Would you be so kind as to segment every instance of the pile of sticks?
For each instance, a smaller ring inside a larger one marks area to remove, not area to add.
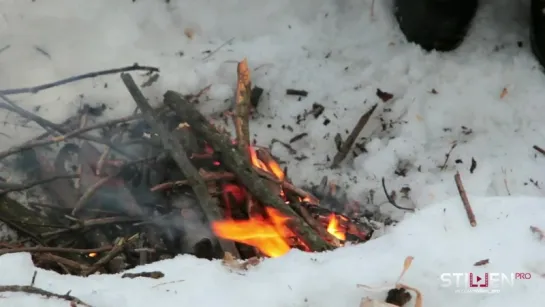
[[[60,83],[29,89],[16,89],[0,95],[6,102],[1,107],[18,113],[36,122],[48,132],[33,140],[0,153],[0,160],[15,155],[15,166],[34,180],[29,183],[0,182],[0,220],[20,234],[22,241],[0,244],[0,255],[15,252],[31,252],[37,265],[66,273],[86,276],[96,272],[117,273],[131,267],[174,256],[180,253],[188,253],[207,258],[222,258],[226,252],[240,259],[256,256],[255,252],[236,242],[216,237],[210,230],[211,223],[237,217],[247,218],[252,210],[263,211],[267,208],[272,208],[289,218],[287,226],[309,251],[325,251],[344,245],[326,230],[327,216],[337,215],[348,235],[348,240],[358,242],[366,241],[373,232],[371,227],[319,206],[320,201],[309,193],[295,186],[286,178],[280,179],[254,165],[251,158],[248,122],[251,111],[251,84],[247,67],[244,60],[238,67],[238,83],[232,115],[236,133],[236,141],[226,132],[218,128],[196,109],[193,97],[169,91],[164,94],[163,105],[157,108],[151,106],[131,76],[122,70],[121,78],[139,111],[133,115],[92,125],[70,122],[60,125],[52,123],[17,106],[6,95],[39,91]],[[232,211],[221,197],[226,182],[237,184],[252,199],[251,206]],[[37,185],[53,204],[17,202],[10,193],[29,190]],[[198,236],[186,225],[197,220],[202,227],[203,236]],[[52,161],[48,145],[64,144]],[[261,159],[273,159],[266,149],[256,149]],[[134,66],[126,70],[144,69],[153,74],[153,69]],[[123,138],[125,134],[136,136],[127,141]],[[71,162],[75,165],[71,170],[65,166]],[[100,135],[90,133],[102,129]],[[280,197],[279,188],[285,195]]]

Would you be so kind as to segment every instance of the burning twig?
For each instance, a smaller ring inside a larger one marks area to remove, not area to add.
[[[50,83],[32,87],[1,90],[0,89],[0,94],[5,95],[14,95],[19,94],[30,93],[34,94],[40,91],[74,82],[79,81],[84,79],[93,78],[100,76],[112,74],[116,74],[125,72],[142,70],[150,73],[153,72],[157,72],[160,70],[158,68],[146,66],[139,66],[138,64],[134,64],[134,65],[126,67],[93,72],[83,74],[71,77]]]
[[[206,184],[199,172],[191,163],[182,144],[169,132],[165,126],[161,124],[152,108],[148,103],[131,76],[125,72],[121,77],[131,95],[140,109],[146,121],[159,136],[163,146],[170,154],[182,172],[189,181],[195,194],[206,217],[209,222],[221,220],[221,215],[218,207],[214,206]],[[224,252],[230,252],[234,255],[238,255],[238,251],[233,242],[220,239],[219,237],[219,242]]]
[[[336,247],[341,247],[342,243],[332,234],[327,231],[319,222],[312,217],[305,207],[301,206],[300,203],[290,203],[292,209],[296,212],[312,227],[324,238],[331,244]]]
[[[402,207],[398,205],[397,204],[396,202],[391,196],[388,192],[385,183],[385,179],[383,176],[382,180],[382,184],[383,190],[388,201],[391,204],[395,207],[401,210],[404,210],[414,212],[415,210],[416,209]]]
[[[293,193],[310,203],[315,204],[319,203],[318,199],[313,195],[309,193],[287,181],[282,181],[276,178],[272,175],[257,167],[253,166],[254,171],[260,176],[277,184],[281,185],[283,189]],[[237,178],[235,174],[230,172],[219,172],[215,173],[201,172],[202,179],[206,181],[229,180],[234,180]],[[153,192],[172,188],[178,186],[188,185],[191,183],[187,180],[180,180],[178,181],[172,181],[159,184],[155,186],[149,190]]]
[[[103,266],[109,262],[115,257],[120,254],[127,244],[134,242],[135,240],[139,238],[138,234],[126,239],[121,239],[105,256],[100,259],[88,269],[81,274],[84,276],[89,276],[97,271]]]
[[[459,193],[460,196],[469,221],[472,227],[475,227],[477,224],[472,208],[470,204],[464,187],[459,172],[457,172],[454,177],[456,185],[458,189]]]
[[[211,126],[206,118],[190,103],[179,94],[173,91],[168,91],[164,97],[165,104],[169,107],[184,121],[188,123],[193,131],[206,140],[213,149],[222,154],[222,161],[227,169],[236,174],[238,179],[258,201],[277,210],[281,213],[291,218],[287,223],[291,229],[296,234],[314,251],[321,251],[329,249],[333,247],[325,241],[309,226],[277,195],[269,191],[266,184],[254,170],[250,162],[233,145],[230,139],[227,135],[219,133],[216,129]]]
[[[340,150],[338,152],[334,157],[330,168],[337,168],[341,162],[345,159],[358,136],[365,126],[371,117],[378,105],[379,104],[375,104],[371,109],[361,116],[355,127],[342,145]]]
[[[6,285],[4,286],[0,286],[0,292],[22,292],[32,294],[36,294],[48,297],[53,297],[69,301],[78,304],[88,307],[92,306],[88,304],[76,297],[66,294],[63,295],[55,293],[32,286],[10,285]]]

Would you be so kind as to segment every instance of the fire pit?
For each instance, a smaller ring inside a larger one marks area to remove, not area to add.
[[[0,204],[2,220],[33,242],[35,247],[26,247],[21,244],[5,244],[0,254],[29,250],[38,265],[65,273],[87,275],[97,272],[116,273],[128,268],[181,254],[190,254],[207,259],[222,258],[227,254],[239,259],[282,256],[293,248],[308,252],[326,251],[348,244],[368,241],[374,229],[359,218],[359,206],[347,203],[333,210],[320,204],[325,195],[316,196],[292,183],[286,169],[282,168],[268,149],[250,142],[248,124],[251,109],[252,88],[246,63],[241,61],[234,109],[229,113],[235,124],[236,138],[217,127],[196,109],[196,96],[185,96],[169,90],[164,96],[164,105],[155,109],[151,107],[129,74],[122,74],[122,78],[141,113],[135,115],[90,126],[81,125],[82,119],[92,115],[82,113],[78,129],[71,121],[58,128],[61,136],[44,136],[0,154],[2,158],[16,154],[18,168],[36,181],[29,184],[2,186],[3,200]],[[8,197],[8,193],[25,190],[38,184],[53,205],[33,203],[26,206]],[[66,142],[53,158],[45,145],[56,144]],[[339,187],[321,182],[332,192]],[[86,133],[101,128],[100,136]]]

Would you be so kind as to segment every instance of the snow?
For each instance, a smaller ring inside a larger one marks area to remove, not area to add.
[[[545,107],[540,98],[545,92],[545,79],[530,51],[527,32],[529,3],[517,1],[485,1],[465,42],[457,51],[448,54],[426,53],[415,45],[406,43],[393,18],[387,1],[377,1],[371,14],[371,0],[327,0],[275,1],[196,0],[172,1],[168,4],[157,1],[116,2],[96,1],[4,1],[0,2],[3,14],[0,22],[2,41],[9,48],[0,53],[1,83],[3,88],[31,86],[86,72],[138,63],[159,66],[162,72],[158,82],[142,90],[155,102],[168,88],[191,94],[211,85],[201,109],[209,114],[227,110],[236,78],[236,62],[248,57],[253,83],[267,91],[258,109],[260,116],[250,124],[258,144],[267,146],[274,137],[286,142],[296,134],[306,132],[309,136],[291,145],[308,160],[298,161],[279,145],[273,146],[273,153],[288,164],[291,178],[300,185],[309,180],[317,183],[316,170],[345,185],[351,197],[361,201],[380,186],[380,177],[385,177],[388,188],[393,191],[409,185],[412,205],[419,208],[457,195],[452,180],[454,172],[460,170],[470,194],[485,196],[526,195],[542,196],[541,188],[529,182],[545,181],[545,159],[532,150],[533,145],[545,144],[542,116]],[[106,117],[124,116],[135,108],[121,81],[115,75],[80,82],[30,95],[13,96],[21,106],[31,110],[40,104],[39,115],[58,122],[74,114],[83,103],[106,103],[110,108]],[[382,105],[360,136],[368,139],[367,153],[346,161],[338,171],[326,167],[336,151],[332,137],[338,132],[345,138],[360,116],[378,101],[376,88],[394,94],[394,100]],[[41,132],[37,127],[26,129],[16,125],[16,117],[7,117],[3,133],[20,136],[2,141],[2,148]],[[317,102],[327,107],[318,120],[310,116],[298,125],[295,118]],[[284,94],[287,87],[308,90],[309,96],[300,100]],[[458,142],[444,170],[439,170],[453,142]],[[400,163],[409,166],[404,178],[393,173]],[[375,206],[385,202],[384,193],[375,193]],[[472,157],[478,162],[475,173],[468,173]],[[393,127],[382,132],[379,116]],[[324,127],[325,118],[332,122]]]
[[[475,228],[470,227],[459,200],[455,199],[430,206],[407,218],[386,235],[362,245],[345,247],[332,252],[313,254],[293,250],[283,257],[268,259],[246,271],[231,270],[219,261],[211,261],[183,256],[135,268],[131,272],[161,271],[166,275],[161,279],[138,278],[121,280],[120,275],[93,275],[87,278],[68,276],[38,269],[34,286],[62,294],[71,289],[71,294],[96,307],[134,307],[155,305],[162,306],[261,306],[265,307],[292,306],[336,306],[357,307],[361,298],[368,297],[384,300],[385,292],[370,292],[356,287],[357,283],[378,287],[395,282],[401,271],[405,257],[414,256],[413,264],[401,281],[423,292],[424,306],[452,307],[457,306],[481,307],[496,306],[528,306],[545,299],[545,279],[539,276],[545,273],[545,244],[538,241],[528,228],[532,225],[545,225],[545,199],[523,197],[471,198],[478,224]],[[443,288],[439,278],[442,273],[468,273],[481,274],[485,272],[510,274],[514,272],[529,272],[533,277],[528,280],[516,280],[513,287],[504,286],[498,294],[455,293],[455,288]],[[11,284],[28,285],[35,269],[28,253],[4,255],[0,257],[0,285]],[[2,306],[66,306],[68,302],[19,293],[2,293]],[[475,267],[473,263],[488,258],[490,262],[487,266]]]
[[[160,269],[166,273],[165,279],[186,281],[153,288],[160,280],[121,280],[116,276],[95,276],[85,279],[39,271],[36,285],[63,293],[70,290],[96,306],[142,306],[157,302],[164,306],[194,305],[285,306],[356,306],[363,293],[355,284],[394,281],[407,254],[416,257],[405,281],[424,292],[426,306],[510,306],[543,300],[541,282],[543,247],[528,235],[529,225],[544,226],[543,200],[518,197],[544,195],[539,184],[545,181],[545,159],[531,147],[545,144],[544,102],[545,78],[530,50],[528,36],[529,1],[484,0],[465,43],[456,51],[445,54],[424,52],[417,46],[406,43],[392,16],[389,2],[371,0],[260,0],[248,1],[226,0],[117,1],[52,0],[44,1],[0,0],[0,84],[3,89],[37,85],[81,73],[130,65],[135,62],[161,68],[159,82],[142,90],[155,103],[168,88],[184,93],[196,93],[211,84],[200,107],[209,115],[228,109],[236,78],[236,62],[246,57],[252,70],[252,81],[266,92],[258,108],[259,117],[250,124],[258,144],[267,146],[274,137],[284,142],[303,131],[310,135],[291,145],[308,160],[298,161],[280,146],[273,146],[273,153],[286,163],[295,184],[317,183],[324,174],[345,187],[351,198],[401,217],[406,213],[393,211],[380,189],[380,178],[385,177],[389,191],[410,187],[408,205],[423,209],[392,229],[390,234],[360,246],[342,248],[332,253],[308,255],[295,251],[279,259],[270,259],[243,275],[228,272],[219,262],[209,262],[184,256],[134,270]],[[102,119],[125,116],[135,107],[118,76],[108,76],[79,82],[30,95],[11,96],[21,106],[37,113],[58,123],[75,113],[83,104],[106,104],[110,108]],[[501,272],[537,270],[534,278],[498,295],[461,295],[440,288],[437,277],[441,272],[477,270],[472,263],[490,257],[489,270]],[[360,136],[367,138],[366,153],[345,161],[340,169],[330,170],[326,165],[336,152],[333,139],[337,131],[345,138],[361,115],[377,102],[381,105]],[[28,283],[34,269],[27,254],[0,256],[0,284]],[[0,110],[3,120],[1,150],[41,133],[40,129]],[[468,228],[452,177],[459,170],[467,190],[472,197],[479,224],[475,229]],[[58,306],[66,302],[19,294],[3,294],[1,300],[11,306]],[[325,113],[316,119],[311,116],[297,125],[296,118],[316,102],[325,106]],[[310,96],[300,99],[285,95],[286,88],[306,89]],[[395,95],[391,101],[383,104],[376,95],[377,88]],[[405,177],[394,174],[399,165],[408,166]],[[457,142],[444,169],[440,169],[453,143]],[[475,171],[470,173],[471,158],[478,162]],[[392,127],[382,131],[382,123]],[[145,79],[133,74],[139,83]]]

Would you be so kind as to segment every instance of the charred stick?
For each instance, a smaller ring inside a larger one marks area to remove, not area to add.
[[[534,149],[543,155],[545,155],[545,150],[542,148],[536,145],[534,145],[533,148]]]
[[[47,297],[53,297],[65,300],[88,307],[92,307],[92,306],[84,302],[78,298],[74,296],[67,294],[59,294],[55,293],[32,286],[12,285],[5,285],[0,287],[0,292],[20,292],[32,294],[36,294],[41,295]]]
[[[69,248],[55,247],[40,246],[36,247],[26,247],[16,248],[0,249],[0,255],[12,253],[28,252],[33,253],[53,253],[51,252],[60,253],[66,253],[85,254],[102,252],[111,250],[113,246],[107,246],[98,248],[90,249],[83,249]]]
[[[287,181],[281,181],[269,173],[256,167],[254,167],[255,172],[261,177],[273,182],[282,186],[282,188],[295,194],[302,198],[306,201],[313,204],[318,204],[319,200],[313,195],[307,192],[302,189],[295,186],[291,183]],[[205,181],[229,180],[233,180],[237,178],[236,175],[230,172],[206,173],[201,173],[201,175]],[[151,188],[152,192],[168,189],[178,186],[188,185],[190,184],[188,180],[181,180],[177,181],[172,181],[159,184]]]
[[[290,95],[306,97],[308,96],[308,91],[304,90],[292,89],[286,89],[286,95]]]
[[[332,163],[331,168],[337,168],[341,162],[345,159],[356,140],[358,136],[365,126],[371,117],[378,105],[379,104],[375,104],[371,109],[361,116],[357,123],[350,134],[344,142],[341,147],[341,148],[334,157]]]
[[[119,240],[115,246],[113,246],[107,254],[100,259],[88,269],[81,274],[86,277],[98,271],[102,267],[107,264],[111,261],[118,255],[119,255],[128,244],[133,242],[139,238],[139,235],[135,235],[127,239],[123,239]]]
[[[469,221],[471,226],[473,227],[477,226],[477,224],[476,219],[471,206],[468,199],[467,194],[463,185],[459,172],[457,172],[454,177],[455,181],[457,187],[465,210]]]
[[[165,104],[173,110],[183,120],[189,124],[194,132],[208,142],[211,147],[217,152],[221,154],[221,159],[228,170],[235,174],[237,178],[258,201],[277,210],[283,214],[291,218],[287,225],[314,251],[321,251],[330,249],[333,247],[325,241],[288,206],[284,202],[279,196],[269,190],[265,181],[257,173],[251,164],[231,141],[228,135],[219,133],[199,111],[188,101],[181,95],[173,91],[168,91],[164,97]]]
[[[183,146],[163,124],[159,120],[155,112],[149,104],[144,96],[130,75],[123,73],[121,77],[129,92],[142,113],[145,120],[158,135],[164,148],[167,150],[191,185],[194,192],[207,219],[211,223],[222,219],[219,207],[215,206],[210,195],[205,181],[187,156],[186,151]],[[229,252],[237,256],[239,255],[237,248],[233,242],[218,238],[221,246],[224,252]]]
[[[290,205],[295,212],[296,212],[312,227],[326,240],[331,244],[336,247],[341,247],[342,245],[340,241],[334,236],[326,230],[322,224],[312,217],[305,207],[301,206],[299,202],[290,202]]]

